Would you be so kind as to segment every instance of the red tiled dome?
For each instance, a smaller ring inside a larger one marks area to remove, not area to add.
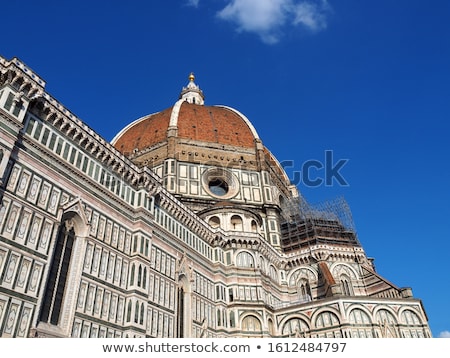
[[[121,131],[113,140],[112,144],[120,151],[125,154],[131,153],[136,150],[140,151],[144,149],[166,141],[169,126],[177,129],[177,137],[191,140],[241,147],[254,147],[257,134],[250,122],[240,113],[228,107],[218,106],[206,106],[182,101],[177,103],[172,107],[157,113],[146,116],[132,123]]]
[[[113,140],[113,145],[121,152],[125,154],[131,153],[136,149],[141,150],[147,147],[149,147],[157,143],[164,142],[167,137],[167,131],[171,110],[170,108],[161,112],[150,115],[136,121],[129,126]]]

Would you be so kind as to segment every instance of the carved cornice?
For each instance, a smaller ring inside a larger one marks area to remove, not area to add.
[[[17,57],[10,60],[7,60],[0,56],[0,85],[8,84],[14,88],[29,100],[30,100],[39,96],[44,92],[45,82],[36,74],[22,63]]]

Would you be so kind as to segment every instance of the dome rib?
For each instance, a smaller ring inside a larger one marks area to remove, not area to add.
[[[179,100],[170,108],[141,118],[133,122],[118,133],[111,142],[118,150],[125,154],[133,153],[135,150],[139,151],[163,142],[167,142],[168,129],[177,129],[177,137],[181,139],[188,139],[201,142],[207,142],[230,146],[253,148],[255,144],[255,140],[259,140],[259,136],[250,121],[240,112],[230,107],[224,106],[206,106]]]
[[[170,113],[172,112],[172,108],[167,109],[141,118],[133,122],[122,130],[111,142],[114,146],[117,149],[124,154],[130,154],[137,150],[139,151],[158,143],[165,142],[167,139],[167,130],[169,125]]]

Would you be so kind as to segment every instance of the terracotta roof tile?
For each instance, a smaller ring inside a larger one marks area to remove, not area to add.
[[[132,126],[124,133],[121,136],[114,144],[117,149],[123,153],[127,154],[131,153],[136,149],[141,150],[148,147],[166,140],[167,136],[167,130],[169,123],[172,108],[169,108],[161,112],[150,115],[146,118],[138,122]]]
[[[178,137],[183,138],[187,138],[199,141],[209,142],[240,147],[254,147],[254,136],[251,130],[243,118],[237,113],[224,107],[206,106],[185,102],[181,105],[178,117]],[[163,111],[150,115],[131,126],[117,139],[114,145],[118,150],[125,154],[131,153],[136,149],[140,151],[144,149],[167,140],[167,131],[173,107]]]

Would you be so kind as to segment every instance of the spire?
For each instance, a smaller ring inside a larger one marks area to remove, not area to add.
[[[188,77],[189,81],[188,85],[187,86],[182,88],[182,90],[180,94],[180,99],[182,99],[190,103],[198,104],[200,105],[204,105],[204,95],[202,91],[199,86],[195,84],[194,79],[195,81],[195,77],[193,72],[191,72]]]

